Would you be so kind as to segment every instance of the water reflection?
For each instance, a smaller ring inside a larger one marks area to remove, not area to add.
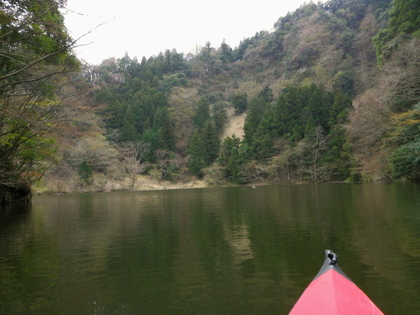
[[[390,184],[327,184],[319,185],[219,188],[190,190],[49,196],[36,198],[31,210],[1,221],[0,258],[0,314],[287,314],[298,297],[317,272],[322,262],[324,249],[330,248],[339,253],[341,267],[375,302],[387,314],[415,314],[420,308],[418,300],[420,281],[420,203],[419,186]]]

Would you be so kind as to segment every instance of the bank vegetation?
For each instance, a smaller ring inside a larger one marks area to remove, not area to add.
[[[193,53],[183,54],[173,49],[139,60],[126,55],[118,58],[111,56],[98,65],[82,64],[71,53],[78,40],[68,37],[59,8],[66,5],[61,1],[3,1],[0,6],[1,38],[0,107],[0,186],[2,191],[35,191],[39,193],[67,193],[85,191],[137,190],[265,183],[323,181],[420,181],[420,22],[420,5],[417,1],[389,0],[350,0],[307,3],[274,22],[274,32],[260,31],[233,48],[224,41],[217,46],[207,42]]]

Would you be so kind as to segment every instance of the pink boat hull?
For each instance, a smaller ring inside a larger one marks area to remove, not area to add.
[[[289,314],[290,315],[366,315],[383,315],[383,312],[370,300],[368,296],[349,279],[345,275],[335,263],[323,272],[314,279],[303,293]]]

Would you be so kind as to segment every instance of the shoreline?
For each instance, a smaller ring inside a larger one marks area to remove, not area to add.
[[[225,182],[215,185],[210,184],[204,179],[190,178],[181,180],[177,182],[165,181],[152,178],[150,176],[140,175],[132,186],[128,177],[121,180],[108,180],[99,176],[90,183],[82,183],[79,181],[69,181],[65,183],[62,180],[54,181],[49,180],[34,186],[32,189],[33,196],[54,195],[76,194],[85,193],[113,192],[124,191],[153,191],[164,190],[189,189],[219,187],[233,187],[246,186],[254,188],[259,186],[278,185],[286,184],[290,185],[294,185],[316,183],[309,181],[296,181],[292,180],[283,182],[279,181],[257,181],[252,183],[240,184],[236,184]],[[335,182],[333,183],[346,183],[345,181]]]
[[[129,179],[125,178],[121,180],[109,180],[104,177],[98,176],[91,182],[81,182],[77,180],[70,180],[65,182],[61,180],[43,180],[33,185],[32,192],[34,196],[51,195],[76,194],[81,193],[109,192],[122,191],[146,191],[159,190],[182,189],[202,188],[209,187],[205,180],[195,179],[181,181],[177,182],[165,181],[154,179],[148,176],[139,176],[136,180],[133,186]]]

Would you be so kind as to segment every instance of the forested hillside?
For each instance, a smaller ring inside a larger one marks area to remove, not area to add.
[[[102,190],[140,188],[147,177],[156,181],[187,182],[195,178],[203,179],[210,185],[242,184],[260,181],[271,182],[294,181],[325,181],[420,180],[420,20],[420,4],[416,1],[341,0],[306,4],[274,22],[274,32],[260,31],[233,48],[227,43],[207,43],[195,52],[186,55],[170,49],[149,58],[135,59],[127,54],[120,58],[111,57],[98,65],[85,65],[83,71],[67,77],[66,90],[68,95],[65,110],[70,118],[58,125],[50,135],[57,140],[57,162],[37,185],[37,191],[67,192],[88,189]],[[241,124],[236,133],[226,135],[225,129],[232,121]]]

